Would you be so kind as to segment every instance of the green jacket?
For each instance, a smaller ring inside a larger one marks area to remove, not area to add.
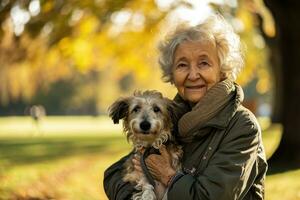
[[[257,199],[264,199],[264,182],[267,166],[264,150],[262,145],[261,132],[258,123],[252,113],[242,106],[239,106],[232,118],[228,118],[231,114],[230,107],[226,107],[218,116],[207,122],[207,126],[195,131],[195,136],[199,138],[191,142],[184,144],[183,169],[186,174],[179,179],[169,188],[168,195],[168,199],[173,200],[194,200],[198,199],[204,200],[208,199],[213,200],[225,200],[242,199],[246,200]]]
[[[248,110],[241,105],[237,97],[236,100],[232,101],[214,117],[203,125],[189,134],[193,135],[193,140],[188,142],[186,141],[182,143],[184,152],[182,163],[184,175],[172,183],[168,190],[168,200],[230,200],[241,199],[246,200],[259,199],[264,199],[264,183],[267,166],[264,150],[262,143],[260,128],[254,115]],[[122,166],[127,157],[125,157],[106,170],[104,182],[104,188],[109,199],[130,199],[131,195],[134,190],[132,186],[128,183],[124,183],[121,179],[121,172]]]

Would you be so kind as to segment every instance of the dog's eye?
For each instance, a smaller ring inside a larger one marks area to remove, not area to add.
[[[133,112],[135,113],[139,111],[140,110],[140,106],[135,106],[132,111]]]
[[[153,109],[154,112],[156,113],[161,111],[159,107],[158,106],[154,106]]]

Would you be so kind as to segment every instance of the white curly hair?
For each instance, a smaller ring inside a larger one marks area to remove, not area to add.
[[[172,71],[174,56],[177,46],[186,41],[197,41],[210,42],[216,46],[217,50],[218,57],[220,64],[221,72],[225,78],[229,78],[230,80],[235,81],[244,64],[242,49],[241,45],[240,38],[234,31],[231,25],[229,25],[223,17],[219,14],[213,14],[210,16],[201,23],[195,26],[191,26],[186,24],[182,24],[178,25],[175,31],[166,36],[165,40],[160,42],[158,47],[160,54],[159,63],[163,72],[163,80],[166,82],[173,82]]]

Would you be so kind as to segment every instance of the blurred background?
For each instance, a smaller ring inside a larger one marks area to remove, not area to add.
[[[173,86],[161,80],[161,73],[157,61],[158,57],[156,48],[159,41],[180,22],[185,21],[191,24],[197,24],[207,17],[211,12],[218,11],[224,16],[240,36],[245,48],[245,67],[237,82],[242,85],[245,93],[244,105],[250,109],[258,118],[263,130],[263,139],[269,161],[269,170],[266,182],[266,200],[282,199],[291,200],[300,199],[300,105],[300,68],[298,60],[300,56],[300,13],[296,11],[300,6],[300,2],[296,0],[280,1],[276,0],[86,0],[0,0],[0,199],[56,199],[103,200],[107,199],[103,190],[103,171],[131,149],[122,132],[120,125],[114,125],[107,116],[107,109],[118,97],[130,94],[136,90],[154,89],[162,92],[166,97],[173,98],[176,92]]]

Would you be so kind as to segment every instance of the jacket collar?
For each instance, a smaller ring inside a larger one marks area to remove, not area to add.
[[[202,100],[193,107],[192,107],[177,94],[174,100],[178,103],[180,103],[182,108],[181,111],[183,114],[178,123],[179,136],[183,138],[188,137],[193,137],[192,134],[195,134],[195,131],[202,135],[206,132],[206,128],[211,127],[222,129],[226,128],[228,124],[236,112],[237,109],[243,100],[244,96],[242,88],[237,84],[232,82],[227,79],[227,80],[221,82],[209,90]]]
[[[235,83],[235,94],[232,101],[230,101],[226,107],[222,110],[214,117],[208,121],[205,125],[206,126],[213,127],[221,129],[223,129],[227,127],[230,121],[235,114],[239,106],[243,102],[244,96],[243,90],[242,89],[239,85]]]

